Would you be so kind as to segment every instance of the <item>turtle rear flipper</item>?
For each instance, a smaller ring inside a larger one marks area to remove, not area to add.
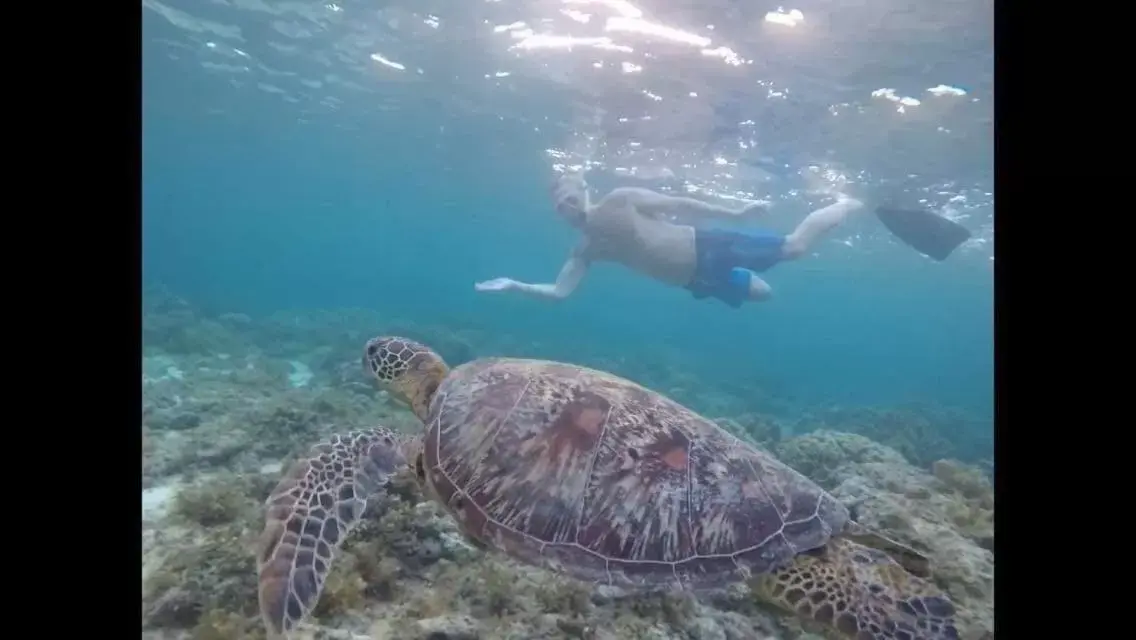
[[[312,448],[308,456],[294,463],[267,499],[266,523],[258,545],[259,602],[262,616],[271,638],[288,633],[311,612],[318,599],[334,557],[346,536],[358,525],[369,498],[382,490],[390,476],[407,466],[405,438],[383,427],[336,436]]]
[[[808,620],[825,626],[831,635],[852,640],[957,640],[959,636],[954,623],[955,608],[949,599],[928,582],[905,571],[902,566],[885,553],[842,538],[837,538],[821,549],[796,556],[792,564],[779,571],[759,576],[753,588],[759,598]]]

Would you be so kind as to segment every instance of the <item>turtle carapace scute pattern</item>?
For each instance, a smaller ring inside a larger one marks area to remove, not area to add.
[[[488,358],[454,370],[437,389],[425,437],[424,468],[431,487],[467,533],[525,562],[548,567],[590,582],[634,589],[659,587],[697,590],[721,587],[749,573],[763,573],[783,565],[797,553],[823,546],[833,532],[843,530],[847,513],[843,506],[805,477],[665,397],[605,373],[554,362]]]

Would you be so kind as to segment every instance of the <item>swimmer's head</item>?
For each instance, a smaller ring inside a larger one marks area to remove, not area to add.
[[[580,226],[583,222],[586,214],[586,210],[582,195],[571,193],[558,198],[556,205],[556,212],[573,226]]]
[[[563,175],[557,182],[554,193],[555,207],[556,212],[571,225],[577,227],[581,226],[585,219],[588,205],[587,201],[586,186],[582,179],[576,176],[568,175]]]

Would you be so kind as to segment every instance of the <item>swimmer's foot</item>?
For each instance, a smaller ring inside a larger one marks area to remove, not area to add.
[[[877,207],[876,212],[877,216],[893,235],[918,251],[937,261],[943,261],[959,246],[971,237],[971,233],[964,227],[944,217],[924,209],[903,209],[887,207]]]

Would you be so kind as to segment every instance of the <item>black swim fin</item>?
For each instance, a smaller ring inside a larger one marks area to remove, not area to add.
[[[877,207],[876,212],[877,216],[887,229],[900,240],[927,256],[937,261],[943,261],[959,246],[971,237],[971,233],[964,227],[944,217],[923,209],[903,209],[887,207]]]

